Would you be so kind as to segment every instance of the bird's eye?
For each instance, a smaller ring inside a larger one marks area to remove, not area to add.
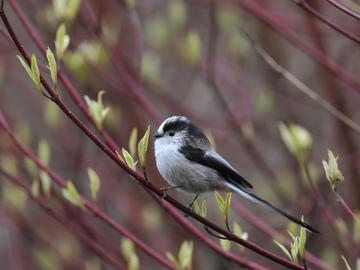
[[[174,131],[170,131],[169,134],[169,136],[174,136],[175,134],[175,132]]]

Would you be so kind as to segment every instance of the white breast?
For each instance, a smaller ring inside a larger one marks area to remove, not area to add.
[[[185,158],[178,152],[178,148],[176,144],[170,144],[161,139],[155,141],[155,150],[156,164],[159,171],[159,172],[166,181],[171,185],[176,185],[172,176],[174,173],[176,169],[176,164],[178,164]]]
[[[222,179],[215,170],[193,162],[185,158],[178,150],[178,144],[173,144],[163,139],[155,140],[155,150],[156,164],[159,171],[163,178],[167,181],[170,186],[182,186],[182,190],[194,193],[199,193],[216,189],[221,189],[224,184]]]

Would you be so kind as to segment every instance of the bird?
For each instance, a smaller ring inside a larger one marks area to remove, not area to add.
[[[320,233],[308,224],[266,201],[252,192],[253,187],[251,183],[241,176],[221,155],[217,153],[204,133],[204,132],[185,116],[171,116],[162,122],[154,135],[154,148],[156,165],[160,174],[169,185],[161,190],[165,192],[169,190],[176,189],[186,193],[195,194],[194,198],[189,206],[191,207],[199,194],[219,190],[230,191],[241,195],[249,200],[272,210],[287,218],[288,220],[301,226],[311,232]]]

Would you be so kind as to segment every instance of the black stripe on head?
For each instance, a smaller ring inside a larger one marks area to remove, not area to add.
[[[210,145],[210,144],[207,138],[201,129],[200,129],[196,126],[189,120],[185,117],[183,117],[179,116],[179,117],[172,118],[164,124],[163,131],[164,133],[171,130],[177,132],[182,131],[186,131],[188,138],[198,139],[202,141],[204,143],[208,145]]]
[[[180,117],[178,117],[172,118],[164,124],[163,131],[164,133],[171,130],[176,132],[177,131],[181,131],[187,128],[190,123],[190,122],[187,118],[178,116]]]

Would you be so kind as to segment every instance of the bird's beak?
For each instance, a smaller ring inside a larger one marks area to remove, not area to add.
[[[160,138],[163,136],[159,133],[157,131],[154,135],[155,139]]]

